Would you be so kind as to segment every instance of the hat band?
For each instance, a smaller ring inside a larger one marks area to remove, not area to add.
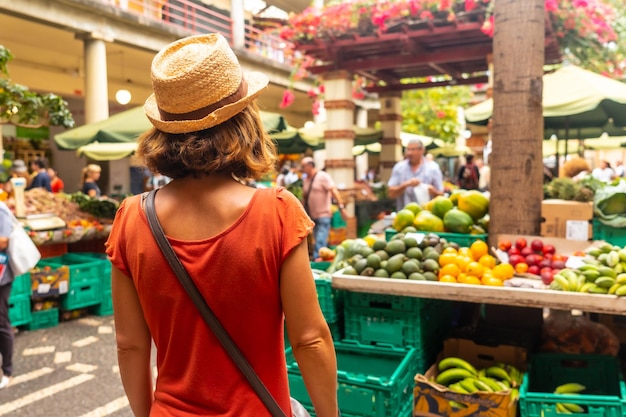
[[[175,121],[196,120],[200,120],[222,107],[236,102],[246,97],[248,88],[247,82],[242,78],[241,82],[237,90],[229,96],[217,102],[202,108],[185,113],[171,113],[159,108],[159,112],[163,121]]]

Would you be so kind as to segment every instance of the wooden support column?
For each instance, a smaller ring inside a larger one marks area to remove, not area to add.
[[[346,71],[327,72],[323,76],[325,88],[326,130],[324,134],[326,154],[325,168],[333,179],[342,194],[348,215],[347,224],[347,238],[353,238],[357,237],[357,227],[355,213],[354,186],[354,172],[355,166],[352,152],[355,134],[353,125],[355,106],[352,100],[352,74]]]
[[[383,135],[381,142],[381,151],[380,158],[379,175],[382,181],[387,182],[391,175],[392,169],[395,163],[403,159],[402,145],[401,141],[402,117],[401,101],[402,95],[401,91],[400,92],[387,93],[380,97],[380,104],[379,119]]]

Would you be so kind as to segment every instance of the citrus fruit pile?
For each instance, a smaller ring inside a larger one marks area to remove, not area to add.
[[[439,261],[440,269],[438,275],[438,279],[440,282],[495,286],[503,286],[505,280],[512,278],[515,272],[513,266],[507,263],[498,263],[496,258],[489,254],[489,248],[486,242],[477,239],[470,247],[462,247],[457,249],[453,247],[449,247],[445,248],[439,257]]]

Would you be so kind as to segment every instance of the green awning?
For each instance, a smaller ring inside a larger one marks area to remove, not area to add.
[[[136,150],[137,146],[137,142],[115,143],[101,143],[96,142],[82,146],[77,149],[78,156],[84,156],[97,161],[106,161],[123,159],[133,154]]]

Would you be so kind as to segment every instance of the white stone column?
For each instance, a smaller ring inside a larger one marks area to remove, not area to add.
[[[325,164],[326,170],[331,176],[342,194],[348,215],[347,224],[347,237],[356,237],[357,230],[354,201],[354,173],[355,165],[352,153],[355,135],[353,126],[355,105],[352,99],[352,74],[346,71],[336,71],[323,74],[325,90],[326,128],[324,135],[327,159]]]
[[[383,133],[383,137],[381,141],[380,168],[379,176],[383,182],[387,182],[391,175],[392,169],[395,163],[403,159],[402,145],[401,141],[402,117],[401,101],[402,95],[401,91],[393,93],[384,93],[380,98],[380,102],[379,119]]]
[[[244,5],[243,0],[231,0],[231,10],[232,32],[232,47],[236,49],[245,49],[245,16]]]
[[[92,34],[83,37],[84,49],[85,85],[85,124],[87,124],[107,119],[109,114],[108,85],[106,47],[105,40],[100,36]]]

